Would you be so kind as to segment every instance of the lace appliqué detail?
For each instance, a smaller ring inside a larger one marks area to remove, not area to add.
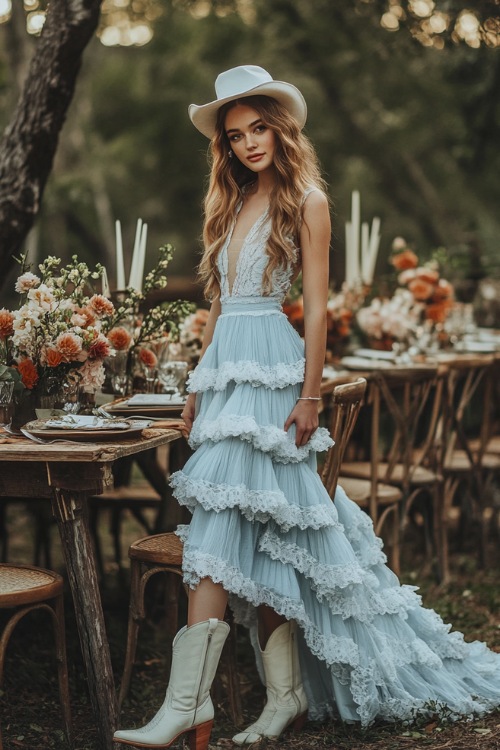
[[[271,222],[267,210],[254,224],[248,233],[240,250],[236,265],[236,273],[231,291],[229,287],[228,272],[228,247],[230,243],[236,221],[236,218],[217,259],[217,264],[221,279],[221,302],[230,297],[249,297],[262,295],[262,283],[263,275],[269,259],[266,253],[266,247],[271,229]],[[272,280],[272,293],[268,296],[283,300],[290,287],[293,270],[293,263],[289,267],[274,269]]]

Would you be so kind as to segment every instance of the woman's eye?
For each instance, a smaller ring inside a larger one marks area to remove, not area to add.
[[[264,132],[266,130],[266,126],[262,125],[260,125],[256,127],[255,131],[258,133]]]
[[[240,135],[236,134],[229,137],[230,142],[231,141],[234,142],[240,139]]]

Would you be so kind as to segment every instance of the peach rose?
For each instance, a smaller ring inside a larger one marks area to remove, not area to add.
[[[30,272],[26,272],[17,279],[15,286],[15,291],[21,294],[25,294],[31,289],[39,285],[41,281],[39,277]]]
[[[26,358],[21,360],[17,365],[17,368],[21,376],[22,381],[24,385],[27,389],[32,390],[38,381],[39,377],[37,369],[35,365],[31,359]]]
[[[62,354],[58,350],[54,348],[48,348],[45,352],[45,360],[48,367],[57,367],[63,360]]]
[[[81,327],[86,328],[92,325],[96,322],[96,314],[90,307],[86,306],[87,307],[81,307],[76,308],[71,318],[72,325]]]
[[[430,268],[424,267],[420,267],[416,269],[416,277],[431,284],[436,284],[439,279],[439,275],[438,271]]]
[[[434,289],[433,285],[419,278],[416,278],[408,284],[408,288],[411,292],[416,300],[421,301],[425,301],[431,298],[433,293]]]
[[[114,313],[114,306],[112,302],[108,299],[102,295],[96,294],[91,297],[89,301],[88,305],[99,317],[110,316]]]
[[[110,330],[107,335],[107,338],[113,348],[118,351],[122,351],[127,350],[131,342],[132,337],[129,331],[123,327],[117,327]]]
[[[157,357],[154,352],[147,348],[144,347],[139,350],[139,360],[147,367],[156,367],[158,363]]]
[[[418,258],[414,252],[409,249],[406,249],[394,255],[393,255],[390,261],[395,268],[400,271],[416,268],[418,265]]]
[[[13,324],[14,320],[14,317],[12,313],[4,308],[0,310],[0,338],[4,339],[13,334],[14,330]]]
[[[63,361],[68,362],[77,360],[81,356],[83,341],[81,337],[73,333],[61,333],[57,338],[55,342],[56,347],[62,356]]]
[[[110,345],[108,340],[103,334],[99,334],[94,340],[91,345],[88,353],[90,359],[103,359],[110,354]]]

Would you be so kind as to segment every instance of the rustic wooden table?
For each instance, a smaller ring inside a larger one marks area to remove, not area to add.
[[[90,696],[102,750],[112,750],[112,739],[118,717],[116,696],[108,643],[106,635],[93,549],[88,524],[87,497],[101,493],[112,484],[112,464],[117,460],[176,440],[182,436],[178,430],[150,428],[143,431],[140,437],[112,442],[97,442],[38,444],[25,439],[0,444],[0,497],[51,498],[53,511],[58,525],[74,603],[81,646],[87,674]]]

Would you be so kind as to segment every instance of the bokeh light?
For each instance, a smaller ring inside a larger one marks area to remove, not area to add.
[[[45,22],[46,14],[44,11],[37,11],[32,12],[28,13],[26,21],[26,27],[29,34],[37,35],[41,33],[43,26]]]
[[[153,22],[163,13],[159,0],[104,0],[101,9],[101,20],[97,35],[104,46],[142,46],[148,43],[153,37]]]
[[[10,18],[12,10],[12,4],[11,0],[0,0],[0,23],[6,23]]]

